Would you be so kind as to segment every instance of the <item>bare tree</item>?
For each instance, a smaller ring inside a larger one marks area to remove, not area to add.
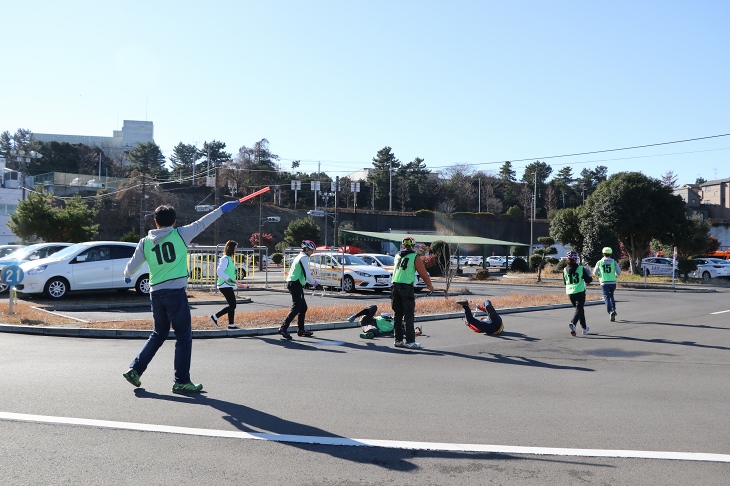
[[[405,179],[399,179],[396,186],[396,193],[401,208],[401,212],[406,212],[407,205],[410,201],[409,182]]]
[[[519,204],[522,206],[525,219],[532,219],[532,205],[533,195],[532,188],[526,184],[519,185],[518,200]]]

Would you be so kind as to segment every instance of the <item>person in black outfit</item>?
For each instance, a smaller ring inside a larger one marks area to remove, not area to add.
[[[483,305],[478,305],[477,308],[488,313],[488,315],[479,319],[474,317],[470,308],[468,300],[456,301],[456,303],[463,306],[465,314],[465,321],[466,325],[476,332],[484,333],[488,335],[499,335],[503,330],[503,323],[501,318],[489,300],[485,300]]]

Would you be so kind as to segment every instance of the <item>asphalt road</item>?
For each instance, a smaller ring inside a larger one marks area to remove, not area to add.
[[[273,336],[194,341],[192,377],[204,384],[205,393],[193,398],[171,394],[173,342],[164,345],[142,378],[143,388],[135,390],[120,376],[141,346],[140,340],[61,338],[0,333],[0,367],[4,392],[0,396],[0,462],[4,484],[221,484],[356,485],[366,484],[465,485],[504,484],[725,485],[730,467],[730,424],[728,418],[730,358],[730,306],[725,290],[713,293],[618,291],[618,322],[610,323],[601,305],[586,308],[591,335],[571,337],[568,332],[569,308],[505,315],[505,332],[497,338],[473,333],[458,319],[425,323],[422,352],[392,348],[392,339],[360,340],[356,328],[318,332],[314,338],[284,342]]]

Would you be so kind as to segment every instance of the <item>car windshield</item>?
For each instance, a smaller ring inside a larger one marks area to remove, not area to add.
[[[390,266],[394,265],[394,257],[393,257],[389,255],[384,255],[375,257],[382,265],[386,266]]]
[[[79,243],[66,247],[47,258],[49,259],[58,260],[62,260],[72,255],[76,252],[80,250],[88,247],[88,245],[81,243]]]
[[[0,249],[0,257],[4,257],[16,251],[18,251],[18,248],[2,248],[4,249]]]
[[[31,245],[26,247],[18,249],[9,254],[4,257],[4,259],[13,260],[24,260],[32,253],[38,249],[42,245]]]
[[[346,254],[342,255],[341,253],[337,255],[332,255],[332,258],[336,259],[339,265],[342,265],[344,260],[344,265],[367,265],[363,260],[359,258],[352,255]]]

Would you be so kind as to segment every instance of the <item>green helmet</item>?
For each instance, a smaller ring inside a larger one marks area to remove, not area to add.
[[[611,255],[612,253],[612,248],[610,247],[605,247],[602,249],[602,253],[606,255]]]

